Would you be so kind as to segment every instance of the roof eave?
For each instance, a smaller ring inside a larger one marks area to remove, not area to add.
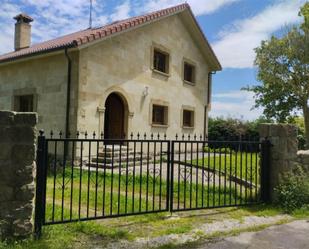
[[[77,46],[78,45],[74,42],[70,44],[67,44],[53,48],[48,49],[35,52],[28,54],[18,56],[0,60],[0,66],[11,63],[16,62],[23,60],[31,59],[32,57],[36,57],[42,55],[47,55],[51,53],[55,52],[68,48],[76,48]]]

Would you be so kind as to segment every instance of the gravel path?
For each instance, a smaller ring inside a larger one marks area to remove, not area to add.
[[[182,234],[174,234],[152,238],[139,238],[134,241],[127,241],[125,240],[111,243],[104,247],[98,245],[92,248],[100,249],[104,248],[113,249],[119,249],[123,248],[130,249],[136,249],[153,248],[172,243],[178,245],[184,244],[185,243],[197,241],[202,238],[220,232],[222,233],[231,231],[235,229],[247,229],[256,227],[262,225],[272,225],[277,223],[291,218],[290,216],[284,215],[279,215],[271,217],[266,217],[250,216],[246,217],[241,221],[233,219],[210,223],[205,224],[196,229],[192,230],[190,233]],[[207,247],[200,247],[203,248],[209,248]]]

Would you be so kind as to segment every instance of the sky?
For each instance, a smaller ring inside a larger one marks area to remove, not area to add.
[[[261,41],[269,38],[273,35],[279,35],[286,26],[297,24],[301,21],[298,15],[299,9],[307,0],[187,0],[196,16],[197,20],[223,66],[223,70],[216,73],[213,77],[212,108],[210,114],[214,117],[232,117],[247,120],[252,120],[263,114],[261,109],[252,109],[254,102],[254,97],[252,93],[245,91],[241,91],[241,87],[260,84],[256,78],[257,69],[253,66],[255,56],[254,49],[260,45]],[[14,42],[14,20],[11,18],[23,11],[34,18],[32,29],[32,42],[36,43],[87,28],[89,24],[89,0],[1,0],[0,11],[0,54],[12,51]],[[183,0],[93,0],[93,26],[100,26],[118,20],[183,3]]]

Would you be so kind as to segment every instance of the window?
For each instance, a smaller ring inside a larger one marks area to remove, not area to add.
[[[184,62],[184,81],[186,81],[191,83],[195,83],[195,66],[186,62]]]
[[[190,110],[183,110],[183,127],[188,128],[190,128],[194,127],[194,111]]]
[[[168,53],[161,51],[157,49],[154,49],[153,56],[153,68],[158,71],[161,72],[168,74],[169,72],[169,57]]]
[[[168,115],[168,108],[167,106],[157,105],[153,105],[152,112],[152,124],[157,125],[167,125]]]
[[[34,96],[32,95],[22,95],[20,96],[15,96],[15,102],[14,107],[15,105],[15,111],[22,112],[33,112],[34,110]]]

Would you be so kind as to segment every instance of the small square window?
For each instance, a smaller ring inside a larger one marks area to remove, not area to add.
[[[15,96],[14,103],[15,111],[20,112],[33,112],[34,110],[34,96],[32,95],[22,95],[20,96]]]
[[[195,66],[186,62],[184,62],[184,80],[191,83],[195,83]]]
[[[190,128],[194,127],[194,111],[190,110],[183,110],[183,127],[188,128]]]
[[[167,124],[168,106],[154,105],[153,105],[152,112],[152,124],[159,125],[167,125]]]
[[[158,71],[168,74],[169,62],[169,55],[166,53],[156,49],[154,49],[153,60],[153,68]]]

